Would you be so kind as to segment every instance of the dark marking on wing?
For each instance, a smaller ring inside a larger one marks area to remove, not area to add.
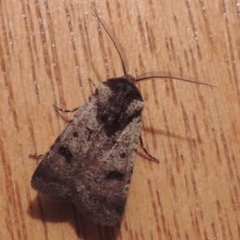
[[[73,156],[71,152],[68,148],[64,146],[60,146],[58,150],[58,153],[63,156],[64,156],[67,161],[71,161],[71,160]]]
[[[125,158],[127,156],[125,152],[123,152],[118,155],[122,158]]]
[[[123,179],[124,175],[124,174],[118,171],[109,171],[107,175],[106,176],[106,180],[114,180],[121,181]]]
[[[77,131],[74,131],[73,134],[74,139],[75,138],[79,137],[79,135]]]

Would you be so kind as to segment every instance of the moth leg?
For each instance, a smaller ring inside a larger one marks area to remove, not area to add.
[[[75,108],[71,110],[64,110],[54,105],[53,106],[54,108],[56,113],[66,122],[66,123],[70,120],[68,119],[61,114],[60,115],[60,111],[62,113],[71,113],[75,112],[78,108]]]
[[[55,105],[53,105],[54,108],[57,113],[60,112],[65,113],[67,113],[72,112],[70,113],[77,111],[78,107],[71,110],[63,110],[63,109],[58,107]]]
[[[88,79],[95,88],[96,88],[96,87],[98,83],[93,80],[90,78],[88,78]]]
[[[42,160],[44,156],[43,154],[38,155],[36,154],[31,154],[28,156],[29,158],[39,161],[37,160]]]
[[[159,160],[149,153],[148,151],[144,146],[143,140],[141,134],[139,138],[141,147],[145,153],[149,158],[150,160],[155,162],[158,163],[159,163]]]

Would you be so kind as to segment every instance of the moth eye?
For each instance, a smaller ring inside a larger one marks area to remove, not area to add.
[[[63,146],[60,146],[58,150],[59,154],[65,157],[66,160],[69,161],[71,160],[73,156],[72,155],[72,154],[68,148]]]
[[[121,181],[123,179],[124,175],[124,174],[118,171],[109,171],[107,175],[106,174],[106,179],[109,180],[114,180]]]

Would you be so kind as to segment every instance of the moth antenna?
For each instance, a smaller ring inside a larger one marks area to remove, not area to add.
[[[162,75],[151,75],[153,76],[148,76],[138,77],[136,78],[136,82],[146,80],[155,78],[168,79],[177,80],[184,81],[189,83],[193,83],[207,86],[212,87],[217,87],[215,86],[210,84],[192,80],[179,77],[174,76]]]
[[[128,64],[127,62],[125,53],[121,45],[117,40],[117,39],[112,32],[108,29],[104,23],[100,18],[97,13],[93,8],[92,10],[96,16],[100,24],[106,32],[109,37],[111,40],[117,51],[120,58],[122,67],[123,69],[124,75],[127,75],[129,68],[128,69]]]

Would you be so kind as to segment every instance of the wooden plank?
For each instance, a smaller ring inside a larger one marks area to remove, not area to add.
[[[240,56],[239,5],[236,1],[162,1],[158,0],[144,1],[86,1],[68,0],[62,1],[52,0],[50,1],[1,1],[0,8],[0,150],[1,155],[0,180],[1,239],[117,239],[240,239],[240,170],[239,166],[240,140],[240,86],[239,81],[240,69],[239,60]],[[49,202],[34,191],[29,184],[33,172],[37,164],[34,160],[28,158],[28,154],[42,154],[47,151],[66,124],[53,110],[52,103],[63,108],[71,109],[84,103],[94,90],[89,78],[96,82],[101,82],[110,77],[121,76],[123,72],[116,50],[106,34],[98,25],[96,18],[90,8],[97,9],[100,17],[115,34],[125,50],[131,75],[139,75],[146,72],[159,72],[185,77],[215,85],[215,88],[175,81],[162,81],[158,79],[140,83],[139,87],[145,101],[145,108],[143,114],[143,137],[146,148],[160,160],[159,165],[145,159],[142,149],[137,157],[126,208],[121,224],[111,228],[98,226],[78,215],[70,204]]]

